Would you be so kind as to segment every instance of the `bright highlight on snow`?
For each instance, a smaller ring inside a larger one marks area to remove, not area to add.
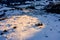
[[[23,16],[14,16],[8,19],[4,20],[6,22],[0,22],[1,28],[0,26],[0,30],[4,31],[2,30],[8,30],[6,32],[8,33],[4,33],[3,36],[8,38],[6,39],[8,40],[24,40],[28,38],[33,36],[34,34],[35,33],[39,31],[41,31],[41,29],[43,29],[45,25],[42,23],[40,23],[42,22],[38,20],[38,18],[26,15],[21,15]],[[3,26],[3,27],[2,28],[2,26]],[[1,34],[1,36],[2,36],[2,35]]]

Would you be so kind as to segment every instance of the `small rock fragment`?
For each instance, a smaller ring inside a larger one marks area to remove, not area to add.
[[[2,31],[5,32],[7,32],[7,30]]]
[[[16,25],[15,27],[12,28],[16,29]]]
[[[39,23],[34,25],[39,26],[43,26],[42,22],[41,24]]]

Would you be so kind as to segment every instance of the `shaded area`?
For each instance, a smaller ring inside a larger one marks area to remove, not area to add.
[[[54,13],[59,14],[60,14],[60,3],[56,2],[57,3],[51,2],[46,6],[45,6],[44,10],[46,10],[46,12]]]

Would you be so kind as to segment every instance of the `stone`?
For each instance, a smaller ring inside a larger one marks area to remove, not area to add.
[[[2,31],[5,32],[7,32],[7,30]]]
[[[39,26],[43,26],[42,22],[41,24],[39,23],[34,25]]]

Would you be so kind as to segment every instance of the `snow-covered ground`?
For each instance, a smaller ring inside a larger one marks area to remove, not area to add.
[[[6,17],[8,17],[4,20],[0,21],[0,40],[60,40],[60,14],[55,14],[47,13],[41,10],[28,9],[18,10],[10,10],[11,8],[4,7],[0,9],[3,10],[8,10],[4,13],[6,13]],[[22,7],[22,6],[23,5],[19,6]],[[38,6],[37,8],[39,9]]]

